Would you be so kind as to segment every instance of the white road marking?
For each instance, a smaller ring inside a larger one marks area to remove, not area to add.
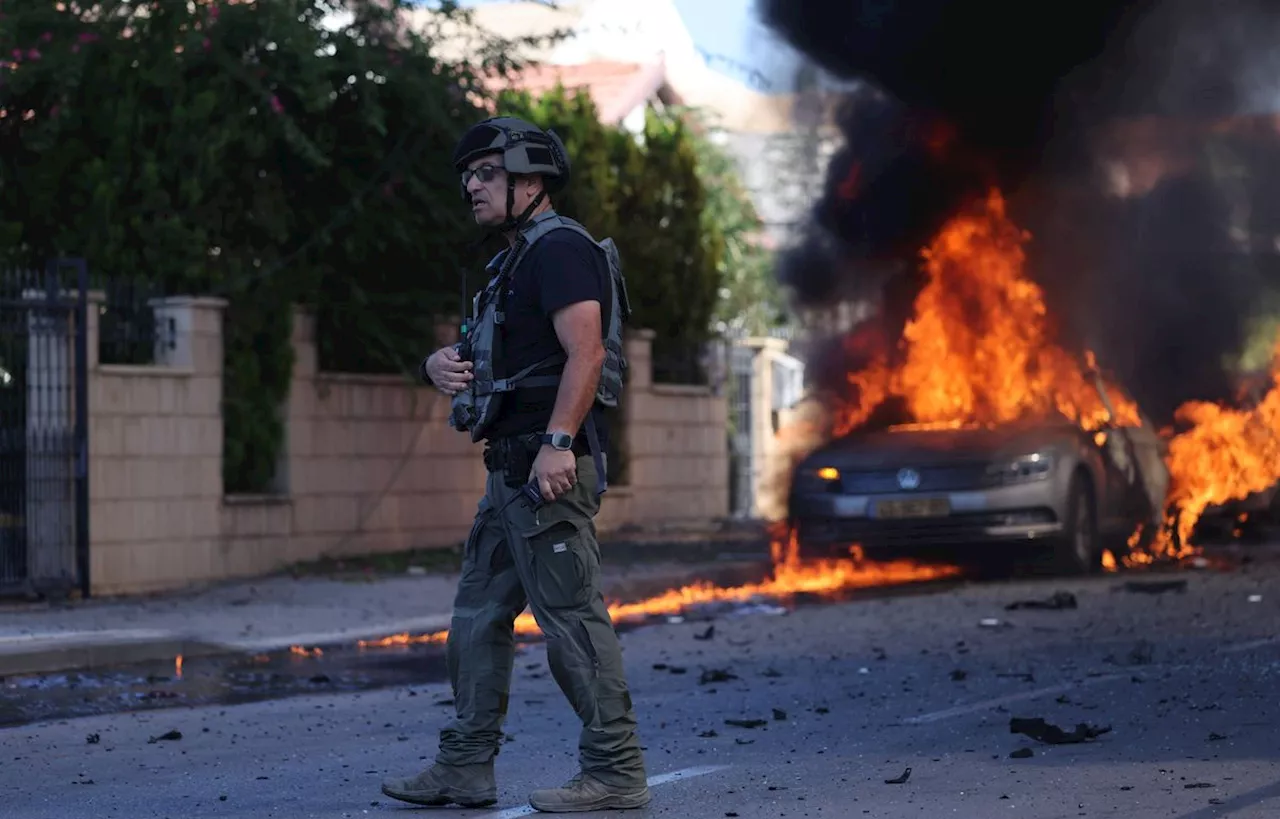
[[[1219,650],[1223,653],[1236,653],[1266,647],[1280,643],[1280,637],[1269,637],[1228,646]]]
[[[708,765],[688,768],[653,776],[648,778],[648,786],[653,787],[674,781],[694,778],[730,768],[726,765]],[[476,819],[515,819],[533,814],[537,812],[533,807],[526,805],[480,816]]]
[[[990,709],[1002,705],[1029,700],[1052,694],[1063,693],[1080,688],[1121,679],[1126,675],[1112,674],[1087,679],[1079,682],[1061,684],[963,705],[939,711],[902,719],[905,724],[926,724]]]

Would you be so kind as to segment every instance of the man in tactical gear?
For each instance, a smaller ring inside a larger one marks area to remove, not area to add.
[[[450,424],[484,442],[488,482],[468,538],[447,643],[447,658],[457,715],[441,732],[435,764],[416,776],[383,782],[386,795],[415,804],[479,807],[496,803],[494,765],[507,709],[514,654],[513,621],[528,604],[544,634],[552,675],[581,720],[580,772],[562,787],[533,791],[528,800],[537,811],[560,812],[639,808],[651,800],[619,643],[600,590],[600,556],[594,522],[605,483],[603,406],[616,405],[622,384],[621,324],[629,309],[613,242],[596,242],[578,223],[556,214],[548,197],[568,182],[569,163],[559,137],[518,118],[498,117],[477,124],[462,137],[453,159],[477,224],[503,233],[509,245],[489,263],[490,283],[475,299],[462,342],[434,352],[421,366],[423,378],[454,399]]]

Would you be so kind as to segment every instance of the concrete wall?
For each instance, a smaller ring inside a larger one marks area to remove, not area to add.
[[[156,589],[226,575],[236,568],[221,539],[222,374],[221,301],[210,299],[172,299],[155,306],[160,335],[155,366],[103,365],[97,362],[97,311],[89,310],[89,474],[90,574],[94,590],[111,591]]]
[[[158,345],[156,366],[109,366],[90,361],[90,497],[91,578],[94,594],[140,592],[265,573],[300,560],[457,545],[466,535],[484,483],[481,447],[447,426],[448,398],[398,377],[319,373],[312,317],[302,310],[294,315],[295,370],[287,407],[287,441],[276,493],[259,496],[223,496],[221,477],[221,301],[209,299],[168,299],[156,306],[165,341]],[[656,526],[701,527],[728,514],[727,401],[707,388],[655,385],[651,383],[650,332],[640,331],[627,341],[632,370],[626,401],[630,485],[609,487],[598,522],[600,530]],[[96,348],[96,327],[90,324],[90,349]]]

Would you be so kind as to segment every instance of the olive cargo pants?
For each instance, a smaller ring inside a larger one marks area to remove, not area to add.
[[[621,649],[600,589],[600,556],[593,519],[599,508],[596,471],[590,456],[577,459],[578,482],[561,498],[534,513],[522,499],[506,503],[519,490],[505,485],[502,472],[491,472],[466,545],[447,643],[447,662],[456,708],[456,718],[441,731],[437,762],[453,765],[484,763],[497,755],[507,708],[514,661],[513,622],[528,604],[545,637],[551,673],[583,724],[578,745],[582,769],[610,786],[643,786],[647,778],[636,729],[637,723],[623,669]]]

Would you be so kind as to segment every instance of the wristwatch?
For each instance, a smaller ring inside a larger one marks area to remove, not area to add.
[[[573,436],[565,432],[551,432],[542,434],[541,441],[542,445],[549,445],[553,448],[560,451],[567,451],[571,449],[573,444]]]

